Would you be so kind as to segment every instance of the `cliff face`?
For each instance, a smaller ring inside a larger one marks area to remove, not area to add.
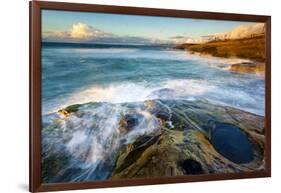
[[[255,60],[255,61],[264,62],[265,60],[265,38],[262,34],[262,36],[241,39],[229,40],[222,40],[209,42],[201,44],[184,44],[176,46],[176,48],[190,50],[188,51],[194,52],[198,52],[204,54],[208,54],[217,57],[226,57],[224,58],[234,57]]]

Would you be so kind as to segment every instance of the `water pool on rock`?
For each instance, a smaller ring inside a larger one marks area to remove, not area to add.
[[[251,162],[254,158],[253,146],[246,135],[240,129],[240,128],[234,125],[221,123],[217,123],[214,127],[212,132],[211,135],[211,142],[212,144],[218,152],[228,159],[235,163],[246,163]]]

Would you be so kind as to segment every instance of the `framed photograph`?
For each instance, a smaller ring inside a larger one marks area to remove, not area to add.
[[[271,16],[144,8],[33,1],[30,4],[30,191],[34,192],[124,186],[188,182],[233,179],[267,177],[271,176]]]

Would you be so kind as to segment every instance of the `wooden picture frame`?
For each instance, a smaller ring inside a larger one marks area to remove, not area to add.
[[[271,177],[271,17],[262,15],[249,15],[243,14],[221,13],[190,11],[161,9],[114,6],[110,6],[87,4],[68,3],[39,1],[29,1],[30,13],[30,167],[30,191],[33,192],[83,189],[113,187],[143,185],[158,184],[177,183],[203,181],[250,178]],[[41,103],[41,39],[41,12],[43,9],[50,10],[57,10],[87,12],[123,14],[135,15],[156,16],[181,18],[208,19],[234,21],[265,22],[265,45],[266,49],[265,66],[265,126],[264,133],[265,137],[264,148],[264,153],[265,167],[263,171],[250,172],[232,173],[211,174],[184,176],[144,179],[140,178],[111,180],[91,182],[63,183],[53,183],[43,184],[41,178]]]

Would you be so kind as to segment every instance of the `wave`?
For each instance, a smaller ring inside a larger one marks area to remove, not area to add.
[[[208,65],[206,66],[213,67],[219,69],[225,70],[229,70],[229,69],[232,64],[243,63],[247,63],[252,62],[252,61],[248,59],[234,58],[227,58],[217,57],[205,54],[198,53],[194,53],[189,51],[187,51],[186,58],[187,56],[189,60],[197,61],[201,64]]]
[[[183,98],[190,99],[195,96],[200,95],[215,87],[207,84],[207,82],[202,80],[184,80],[174,80],[166,81],[157,86],[153,85],[150,86],[145,83],[130,83],[112,84],[108,86],[95,86],[89,87],[81,91],[76,92],[66,99],[64,104],[52,110],[57,110],[64,107],[69,105],[78,103],[99,102],[120,103],[135,102],[139,102],[152,99],[168,99]]]
[[[65,99],[63,103],[56,102],[53,104],[62,104],[59,106],[55,106],[47,111],[48,113],[53,112],[70,105],[75,104],[81,104],[91,102],[105,102],[117,104],[119,103],[140,102],[147,100],[159,99],[188,100],[205,99],[217,104],[235,107],[241,109],[257,114],[262,115],[264,114],[264,110],[261,104],[263,100],[263,96],[258,94],[254,97],[246,90],[242,88],[237,89],[227,86],[227,81],[223,83],[219,81],[216,83],[198,79],[177,79],[175,80],[169,80],[163,81],[157,84],[150,84],[146,82],[140,83],[127,83],[111,84],[107,86],[92,86],[76,92]]]

